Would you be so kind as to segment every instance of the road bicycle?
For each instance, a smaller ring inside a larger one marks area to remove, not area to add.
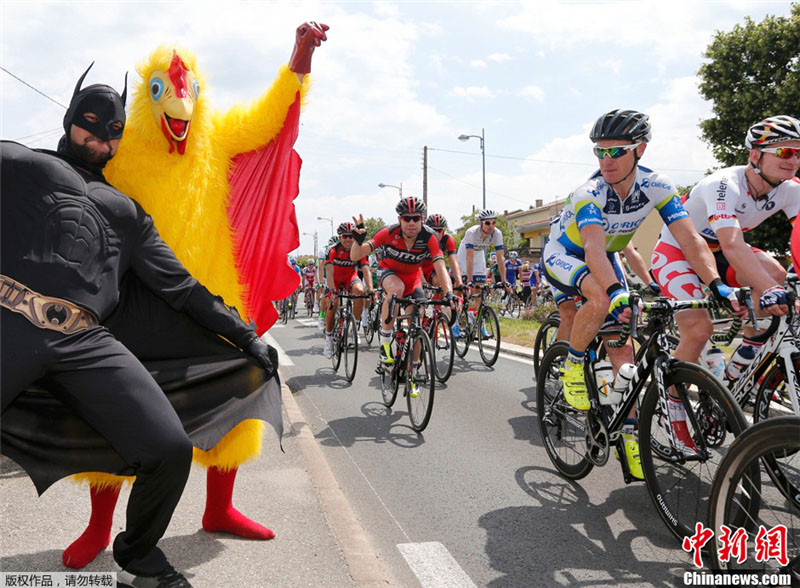
[[[756,423],[734,441],[720,464],[713,483],[709,501],[708,526],[716,541],[726,536],[730,543],[736,544],[735,536],[739,538],[738,550],[733,552],[717,549],[710,549],[712,569],[728,570],[735,573],[756,572],[760,574],[787,574],[790,580],[779,585],[800,586],[800,506],[797,499],[797,488],[800,483],[800,417],[795,415],[775,417]],[[763,547],[764,534],[777,529],[784,532],[776,559],[759,557],[759,537]],[[775,470],[771,465],[777,462],[781,464],[780,470]]]
[[[364,337],[367,344],[371,345],[375,335],[379,330],[381,308],[383,301],[383,292],[380,288],[372,291],[370,298],[370,302],[368,306],[363,312],[367,313],[367,322],[363,326]]]
[[[308,318],[313,315],[314,303],[313,289],[310,287],[306,287],[304,290],[304,304]]]
[[[333,369],[337,371],[344,358],[345,376],[348,382],[352,382],[355,376],[358,358],[358,330],[352,307],[354,299],[360,299],[369,298],[369,295],[355,295],[347,294],[343,289],[336,295],[340,300],[336,313],[333,334],[333,354],[331,358]]]
[[[427,330],[431,340],[434,357],[434,366],[437,380],[441,383],[445,383],[451,375],[454,362],[455,348],[452,326],[455,319],[447,316],[444,312],[441,305],[433,305],[431,315],[424,314],[422,324]],[[441,294],[442,289],[425,284],[424,289],[430,295]],[[453,310],[450,317],[453,317]]]
[[[579,411],[570,406],[564,398],[560,370],[567,355],[568,345],[564,342],[555,342],[545,351],[537,378],[537,415],[545,448],[552,463],[563,476],[576,480],[585,477],[593,467],[605,465],[614,446],[621,458],[620,463],[625,483],[633,481],[625,459],[621,429],[635,405],[639,410],[638,434],[641,463],[648,492],[660,516],[672,533],[680,540],[694,531],[695,522],[707,516],[707,501],[714,472],[733,439],[748,426],[741,409],[721,383],[709,372],[696,364],[679,361],[670,356],[669,327],[675,312],[686,309],[707,308],[717,303],[709,300],[674,301],[660,298],[642,305],[650,320],[642,329],[643,339],[635,358],[635,369],[617,404],[606,404],[598,385],[595,370],[603,342],[599,335],[587,349],[584,362],[585,381],[591,404],[589,411]],[[683,404],[687,417],[686,424],[695,449],[687,449],[677,440],[668,416],[668,389]],[[624,325],[618,341],[607,341],[606,346],[620,347],[629,335],[637,338],[638,296],[632,295],[632,322]]]
[[[514,287],[509,287],[500,299],[497,309],[501,316],[507,315],[512,318],[520,318],[524,304],[519,295]]]
[[[466,300],[457,317],[458,332],[455,338],[455,352],[461,359],[465,356],[471,344],[476,340],[482,360],[487,367],[493,366],[498,359],[501,343],[500,325],[495,310],[486,302],[488,291],[504,288],[503,284],[476,284],[471,287],[478,292],[470,295],[469,299],[479,299],[479,304],[473,320],[470,320],[468,305]]]
[[[426,306],[449,304],[443,301],[420,300],[413,298],[401,298],[393,295],[389,304],[389,319],[386,324],[391,324],[396,303],[406,306],[407,314],[402,314],[395,319],[395,327],[390,345],[394,352],[394,360],[392,364],[386,364],[379,358],[376,372],[379,376],[383,403],[388,407],[392,407],[402,384],[412,428],[419,433],[426,428],[430,420],[434,403],[435,381],[434,355],[430,338],[426,329],[421,325]],[[408,322],[407,328],[403,329],[403,320]]]
[[[540,325],[535,338],[533,348],[533,373],[535,378],[539,370],[542,357],[549,346],[551,346],[556,340],[556,336],[561,323],[560,316],[557,310],[550,313]]]

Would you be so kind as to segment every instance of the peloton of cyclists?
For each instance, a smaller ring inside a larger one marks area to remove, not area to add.
[[[788,310],[784,285],[786,271],[771,255],[747,244],[743,232],[753,229],[769,217],[782,211],[794,225],[800,202],[800,181],[795,177],[800,165],[800,120],[789,116],[774,116],[753,125],[746,134],[745,143],[749,151],[748,164],[718,170],[697,183],[685,198],[683,204],[694,227],[711,247],[716,268],[726,285],[752,287],[754,301],[759,299],[757,314],[784,315]],[[686,258],[670,228],[664,227],[653,252],[651,268],[663,291],[670,298],[679,300],[703,297],[701,280]],[[682,337],[674,354],[677,359],[696,362],[712,332],[711,319],[707,310],[686,310],[675,317]],[[763,342],[757,339],[749,326],[745,331],[742,345],[735,351],[726,371],[728,381],[734,381],[752,359]]]
[[[354,245],[354,224],[349,222],[342,222],[336,230],[340,240],[329,249],[326,264],[327,296],[329,300],[325,318],[326,322],[325,343],[323,353],[326,358],[331,358],[333,353],[333,331],[336,312],[339,304],[336,294],[341,288],[352,295],[365,295],[365,285],[358,276],[357,269],[361,268],[367,284],[367,288],[371,290],[371,278],[369,265],[366,257],[361,255],[353,257],[351,255]],[[353,306],[353,315],[357,323],[361,320],[365,299],[355,299]],[[358,333],[356,343],[359,344]]]
[[[713,257],[705,242],[694,229],[671,181],[663,175],[638,165],[651,137],[651,127],[647,115],[631,110],[614,110],[599,117],[590,133],[594,154],[598,159],[600,169],[570,195],[559,217],[552,223],[550,236],[543,253],[545,277],[552,286],[557,302],[580,296],[584,302],[574,317],[569,339],[569,352],[561,374],[565,398],[575,409],[588,410],[590,406],[584,378],[583,359],[586,348],[602,327],[617,324],[630,319],[629,295],[624,274],[615,253],[627,246],[636,229],[653,208],[657,210],[692,264],[716,296],[732,308],[735,303],[734,292],[721,282],[713,264]],[[631,474],[639,479],[643,478],[635,429],[635,416],[632,411],[623,429],[625,452]],[[606,348],[615,373],[621,365],[633,361],[631,342],[621,349]],[[685,421],[677,412],[670,415],[675,432],[682,441],[691,443]]]
[[[423,201],[415,197],[403,197],[395,208],[398,218],[397,224],[383,228],[367,241],[363,215],[352,219],[357,223],[354,232],[356,242],[349,253],[353,260],[368,255],[379,247],[383,247],[383,256],[379,263],[378,280],[386,295],[382,306],[379,336],[381,362],[387,364],[395,363],[391,348],[394,320],[388,321],[391,296],[425,299],[421,278],[421,265],[427,259],[432,261],[434,270],[445,292],[443,299],[453,305],[454,299],[451,281],[446,268],[437,233],[423,223],[427,209]],[[395,317],[400,310],[395,308]]]
[[[458,287],[462,286],[461,273],[457,256],[457,248],[454,237],[447,230],[447,222],[443,215],[439,214],[432,214],[425,220],[425,225],[433,229],[439,240],[439,244],[449,268],[452,273],[454,285]],[[432,259],[427,259],[422,262],[421,269],[423,277],[427,283],[444,290],[445,288],[442,277],[437,274]]]

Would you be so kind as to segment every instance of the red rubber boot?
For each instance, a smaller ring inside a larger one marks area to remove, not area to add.
[[[275,533],[266,527],[246,517],[232,506],[232,496],[234,483],[238,468],[224,472],[215,467],[209,467],[207,475],[207,499],[205,512],[202,521],[203,529],[209,532],[226,532],[246,538],[267,540],[275,537]]]
[[[91,506],[92,510],[89,523],[83,534],[64,550],[62,557],[62,561],[65,566],[76,569],[82,568],[95,559],[98,554],[107,547],[110,541],[110,534],[113,521],[113,515],[120,491],[121,486],[112,486],[99,489],[90,486]]]

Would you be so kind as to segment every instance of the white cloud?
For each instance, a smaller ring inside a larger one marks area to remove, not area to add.
[[[623,64],[621,60],[617,59],[609,59],[598,63],[599,67],[610,69],[613,73],[618,74],[620,73]]]
[[[467,87],[457,86],[452,89],[452,95],[460,97],[470,97],[491,98],[496,96],[495,92],[485,86],[471,86]]]
[[[487,63],[485,61],[478,59],[470,61],[470,65],[473,67],[481,68],[485,68],[487,67]]]
[[[486,57],[488,60],[500,63],[511,60],[513,58],[509,54],[503,53],[493,53]]]
[[[519,94],[524,97],[530,98],[534,100],[539,102],[543,102],[545,93],[543,89],[537,86],[530,85],[532,86],[527,86],[520,91]]]

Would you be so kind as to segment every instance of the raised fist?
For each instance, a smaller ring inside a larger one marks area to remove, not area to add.
[[[296,43],[289,64],[290,70],[297,74],[309,74],[311,66],[311,60],[315,47],[320,46],[323,41],[327,40],[326,31],[330,28],[324,24],[318,24],[312,21],[304,23],[297,28],[296,35]]]

